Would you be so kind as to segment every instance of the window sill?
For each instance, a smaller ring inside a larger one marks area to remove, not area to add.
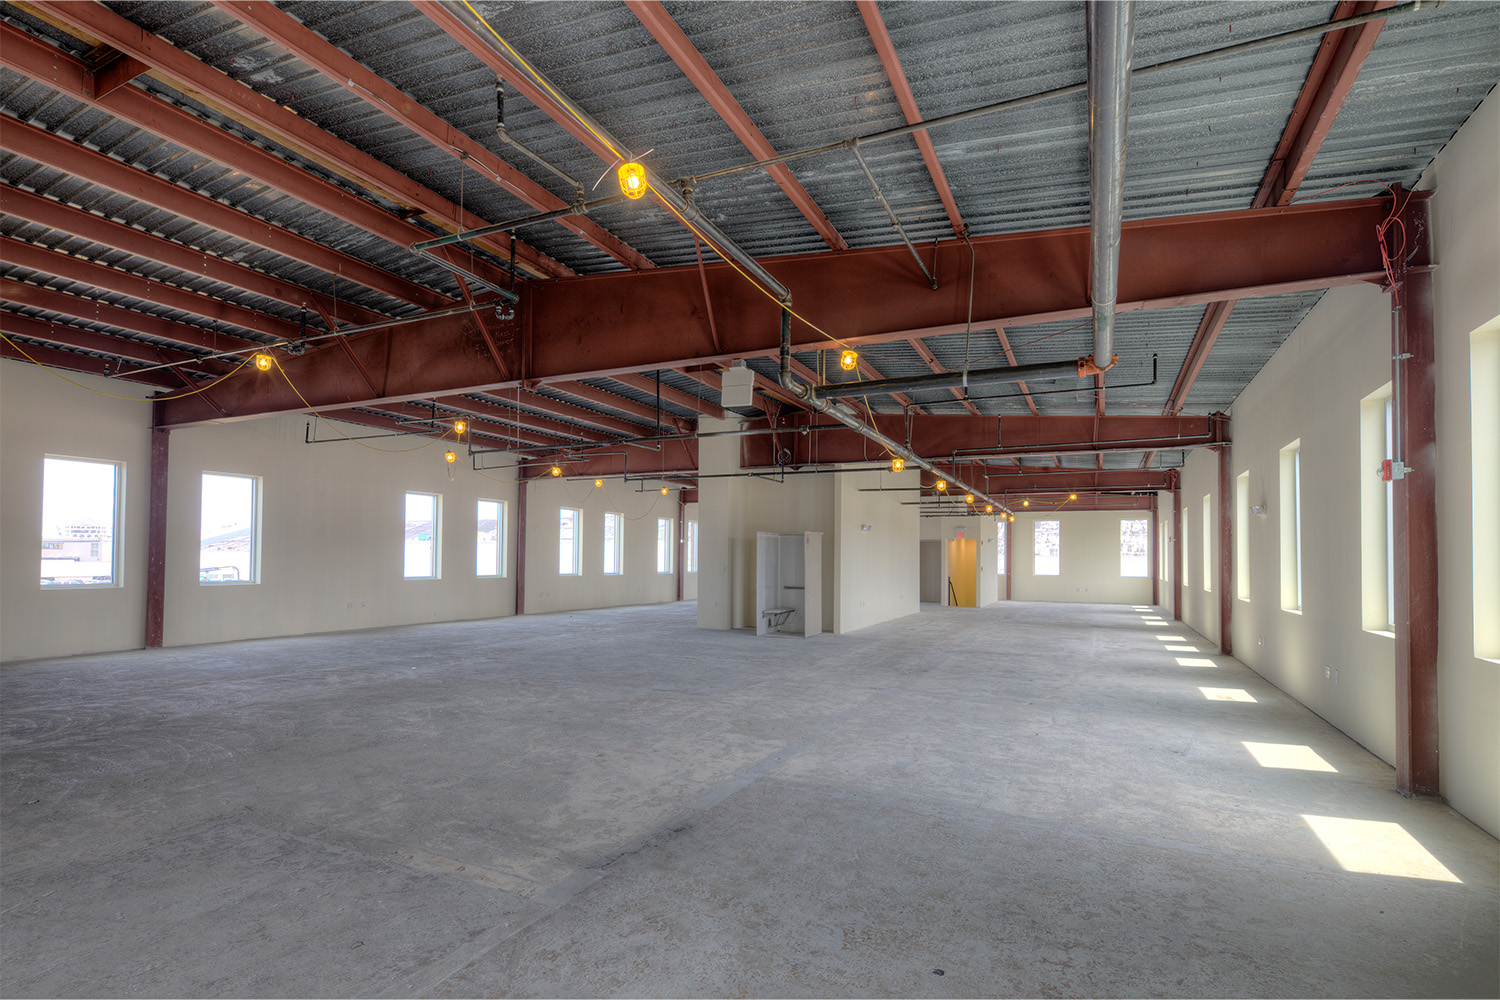
[[[1380,636],[1394,640],[1395,635],[1394,631],[1387,629],[1380,629],[1366,628],[1362,630],[1369,634]]]
[[[1294,614],[1300,616],[1303,614],[1303,609],[1299,607],[1282,607],[1283,612]]]

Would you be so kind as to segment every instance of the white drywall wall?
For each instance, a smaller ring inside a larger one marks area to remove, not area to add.
[[[592,480],[538,479],[528,484],[525,612],[529,614],[637,604],[663,603],[676,601],[677,546],[679,489],[668,485],[669,494],[660,494],[661,481],[629,482],[616,478],[604,480],[604,487],[595,487]],[[581,511],[581,574],[574,576],[559,573],[559,511],[566,507]],[[603,574],[603,522],[606,511],[623,514],[622,574]],[[656,544],[658,518],[670,520],[673,534],[673,572],[658,574]]]
[[[461,455],[451,467],[442,457],[452,442],[435,441],[417,446],[414,438],[381,438],[356,442],[341,439],[373,433],[367,427],[319,421],[313,426],[317,438],[334,443],[306,444],[307,417],[280,416],[171,431],[164,642],[175,645],[508,615],[514,612],[515,479],[507,456],[483,456],[496,469],[478,474]],[[206,472],[259,476],[262,483],[261,582],[255,585],[215,586],[198,583],[201,476]],[[403,577],[404,494],[409,491],[441,495],[440,578],[409,581]],[[505,577],[476,577],[476,501],[482,498],[506,503]]]
[[[1053,513],[1018,513],[1012,525],[1012,600],[1096,603],[1149,604],[1151,597],[1150,577],[1128,578],[1120,576],[1120,521],[1129,518],[1149,518],[1149,511],[1112,512],[1059,510]],[[1035,570],[1033,525],[1039,520],[1057,520],[1061,522],[1061,555],[1060,574],[1056,576],[1036,576]]]
[[[1235,656],[1387,761],[1395,758],[1394,642],[1389,633],[1364,629],[1361,601],[1360,483],[1373,472],[1360,462],[1360,401],[1392,380],[1389,296],[1370,285],[1329,290],[1236,401],[1232,413],[1232,475],[1250,472],[1250,504],[1267,504],[1267,515],[1249,518],[1250,601],[1233,601],[1232,636]],[[1422,186],[1436,186],[1432,208],[1437,268],[1434,275],[1438,444],[1437,469],[1439,596],[1439,744],[1441,792],[1453,806],[1490,832],[1500,836],[1500,727],[1495,726],[1495,706],[1500,703],[1500,666],[1473,655],[1474,561],[1473,537],[1471,464],[1496,458],[1474,454],[1470,423],[1469,345],[1471,332],[1500,316],[1500,181],[1493,166],[1500,143],[1500,100],[1491,95],[1430,167]],[[1300,613],[1281,608],[1280,529],[1289,513],[1279,499],[1279,450],[1297,438],[1302,442],[1302,527],[1303,605]],[[1216,459],[1210,452],[1192,454],[1183,476],[1183,499],[1190,516],[1184,620],[1210,638],[1218,635],[1217,593],[1205,601],[1197,577],[1196,503],[1217,489]]]
[[[144,643],[146,532],[150,460],[150,404],[137,401],[157,389],[72,373],[68,377],[90,388],[77,387],[27,362],[0,359],[0,660],[8,661],[78,653],[138,648]],[[119,586],[104,588],[50,588],[44,592],[40,585],[43,461],[48,455],[123,463],[123,530],[119,540]],[[99,392],[131,396],[130,400],[108,398]]]
[[[832,628],[835,633],[847,632],[919,612],[919,529],[916,508],[903,506],[900,500],[909,495],[897,492],[869,492],[865,490],[893,485],[904,477],[886,472],[853,472],[830,477],[836,479],[836,519],[833,571],[825,574],[825,590],[834,590],[835,602]]]

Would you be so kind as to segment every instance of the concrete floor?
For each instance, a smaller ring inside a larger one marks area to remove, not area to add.
[[[33,662],[2,669],[0,991],[7,995],[176,996],[756,995],[771,996],[1496,996],[1500,986],[1500,864],[1496,841],[1437,801],[1400,799],[1389,767],[1182,626],[1147,622],[1130,607],[1011,603],[980,610],[925,608],[923,614],[842,637],[782,638],[697,631],[692,605],[634,608]],[[1333,771],[1261,767],[1245,742],[1311,748]],[[1339,819],[1397,839],[1350,862],[1347,843],[1319,839]],[[1209,700],[1201,687],[1239,691],[1254,701]]]

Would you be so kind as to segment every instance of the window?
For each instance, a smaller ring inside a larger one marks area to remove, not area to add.
[[[440,497],[432,494],[408,492],[405,496],[404,577],[410,579],[435,579],[439,577],[439,527]]]
[[[673,564],[671,548],[673,535],[672,526],[672,520],[668,518],[657,518],[657,573],[671,573],[673,569]]]
[[[1148,577],[1148,537],[1149,521],[1145,519],[1132,519],[1121,519],[1120,526],[1120,576],[1125,577]]]
[[[573,575],[581,575],[581,561],[580,510],[561,507],[559,511],[559,574],[564,576]]]
[[[111,462],[50,457],[44,458],[40,572],[41,587],[107,587],[119,585],[117,540],[120,526],[122,466]]]
[[[997,526],[997,562],[999,575],[1005,575],[1007,571],[1006,566],[1006,557],[1009,529],[1009,522],[1001,520]]]
[[[500,501],[480,499],[476,505],[476,576],[481,578],[500,577],[505,575],[504,541],[505,537],[505,504]]]
[[[1189,584],[1188,559],[1188,545],[1189,541],[1188,524],[1188,508],[1184,505],[1180,513],[1179,536],[1182,553],[1182,564],[1180,568],[1182,578],[1178,583],[1183,588],[1187,588]],[[1174,563],[1176,557],[1174,552]]]
[[[1203,590],[1208,592],[1212,590],[1212,506],[1211,495],[1205,495],[1202,499],[1202,522],[1203,526],[1202,557],[1202,568],[1203,572],[1202,583]]]
[[[1248,524],[1249,514],[1249,471],[1238,474],[1235,483],[1235,558],[1234,562],[1236,595],[1239,600],[1250,601]]]
[[[623,517],[621,513],[607,512],[604,515],[603,540],[604,545],[603,558],[603,572],[607,575],[622,575],[622,553]]]
[[[1500,452],[1500,316],[1471,335],[1470,373],[1473,577],[1474,656],[1500,662],[1500,616],[1494,612],[1500,605],[1500,523],[1494,512],[1500,509],[1500,465],[1495,458]]]
[[[1171,529],[1171,525],[1161,524],[1158,534],[1158,577],[1164,582],[1168,580],[1169,557],[1169,548]]]
[[[200,521],[200,584],[251,584],[259,582],[259,528],[260,482],[258,477],[225,474],[203,473],[202,478]]]
[[[685,563],[684,570],[689,573],[698,573],[698,525],[696,521],[687,520],[685,530],[685,551],[684,555]]]
[[[1361,615],[1363,628],[1375,631],[1393,631],[1395,604],[1393,483],[1382,480],[1382,468],[1385,460],[1394,458],[1392,434],[1392,385],[1388,384],[1360,401],[1359,488]]]
[[[1060,520],[1039,520],[1034,523],[1034,576],[1060,576]]]
[[[1302,609],[1302,564],[1300,490],[1300,438],[1280,450],[1280,565],[1281,601],[1283,609],[1300,613]]]

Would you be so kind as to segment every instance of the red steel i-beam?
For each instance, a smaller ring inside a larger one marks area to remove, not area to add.
[[[1436,394],[1432,280],[1430,271],[1408,271],[1398,262],[1393,298],[1393,365],[1397,458],[1410,469],[1393,483],[1394,527],[1396,730],[1397,790],[1405,796],[1439,794],[1437,664],[1439,587],[1436,488]],[[1402,215],[1408,234],[1427,224],[1426,204],[1408,205]]]
[[[519,347],[527,360],[521,376],[530,383],[546,384],[767,355],[780,349],[778,306],[724,264],[704,268],[714,301],[722,349],[717,354],[701,318],[704,277],[692,266],[585,276],[523,285]],[[1361,283],[1385,274],[1380,249],[1370,233],[1390,215],[1388,198],[1128,222],[1121,227],[1120,311]],[[768,259],[763,266],[795,290],[798,313],[816,323],[863,331],[851,344],[910,340],[915,329],[963,327],[967,311],[964,296],[936,296],[910,280],[910,256],[899,246]],[[976,238],[975,315],[986,325],[1089,316],[1087,278],[1088,228]],[[429,362],[391,373],[386,392],[393,398],[425,398],[442,393],[486,391],[505,385],[487,362],[474,363],[461,324],[448,323],[402,334]],[[964,241],[946,241],[937,245],[935,274],[963,288],[969,272],[969,251]],[[314,407],[320,405],[317,366],[304,357],[282,362]],[[175,425],[215,418],[187,399],[176,404],[166,417]],[[259,413],[308,408],[289,393],[256,401]],[[1414,267],[1430,263],[1428,240],[1408,232]],[[794,321],[794,351],[828,343]],[[234,414],[246,403],[231,393],[220,400]],[[357,397],[335,401],[356,406]]]
[[[688,79],[757,160],[771,158],[779,155],[709,65],[697,48],[658,0],[625,0],[626,4]],[[833,225],[785,164],[767,166],[766,171],[829,246],[836,251],[850,249]]]
[[[147,648],[160,648],[164,641],[166,551],[168,516],[167,506],[169,461],[170,428],[156,426],[151,429],[151,442],[145,599],[144,644]]]

